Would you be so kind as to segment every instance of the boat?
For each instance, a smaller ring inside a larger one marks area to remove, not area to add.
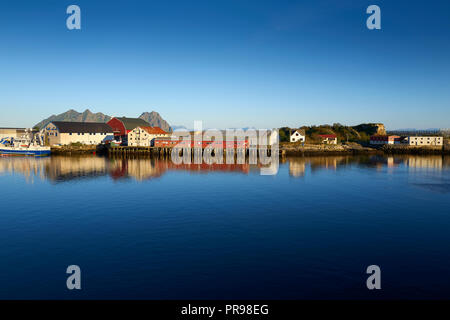
[[[43,136],[38,133],[33,134],[32,130],[28,128],[23,136],[16,138],[10,137],[2,138],[0,141],[0,155],[5,156],[48,156],[51,152],[50,147],[44,146]]]
[[[113,140],[111,141],[110,142],[110,146],[114,147],[115,146],[120,146],[122,145],[122,141],[120,140]]]

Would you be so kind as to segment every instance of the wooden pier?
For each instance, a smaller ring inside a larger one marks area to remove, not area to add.
[[[121,146],[108,147],[108,155],[115,156],[139,155],[146,156],[153,156],[164,157],[169,156],[171,152],[171,148],[148,147]]]
[[[120,156],[124,157],[133,156],[141,156],[156,157],[163,158],[170,157],[172,153],[173,147],[147,147],[125,146],[114,146],[108,148],[108,156]],[[257,151],[254,149],[250,151],[250,149],[233,149],[233,153],[235,157],[244,155],[248,156],[250,152],[253,152]],[[201,151],[201,155],[205,154],[204,153],[205,149],[191,148],[190,151],[192,157],[197,153]],[[179,155],[183,157],[183,152],[185,152],[185,148],[178,148]],[[267,151],[267,155],[270,156],[272,151],[268,147]],[[228,149],[223,149],[223,154],[225,157]],[[280,155],[284,154],[280,149]]]

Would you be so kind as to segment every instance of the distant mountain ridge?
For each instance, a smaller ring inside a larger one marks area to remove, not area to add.
[[[53,115],[48,118],[43,120],[35,125],[34,127],[43,128],[49,123],[53,121],[83,122],[98,122],[105,123],[109,121],[112,117],[104,114],[100,112],[96,113],[93,113],[88,109],[81,113],[75,110],[71,109],[63,113],[57,115]],[[148,122],[152,126],[157,126],[166,131],[171,131],[171,128],[168,122],[163,119],[157,112],[153,111],[151,112],[143,112],[139,118],[143,119]]]
[[[159,114],[158,112],[153,111],[151,112],[145,112],[141,114],[139,118],[140,118],[148,122],[151,126],[155,127],[159,127],[165,131],[170,132],[172,131],[172,129],[168,122],[163,119]]]
[[[53,121],[58,121],[81,122],[100,122],[105,123],[111,119],[111,117],[102,113],[93,113],[88,109],[81,113],[78,112],[72,109],[65,112],[58,115],[53,115],[48,118],[43,120],[34,126],[40,128],[40,129],[44,127],[49,123]]]

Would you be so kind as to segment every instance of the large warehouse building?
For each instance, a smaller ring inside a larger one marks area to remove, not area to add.
[[[107,140],[113,140],[113,129],[108,124],[104,123],[82,122],[73,122],[55,121],[48,124],[44,129],[45,142],[49,145],[68,145],[72,143],[80,143],[88,145],[97,145]]]

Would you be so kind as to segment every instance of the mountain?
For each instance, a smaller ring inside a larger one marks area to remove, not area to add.
[[[436,128],[419,129],[413,128],[400,128],[402,129],[389,130],[389,132],[397,132],[402,133],[400,132],[413,133],[422,133],[426,132],[431,133],[437,133],[443,130],[444,129]]]
[[[186,127],[182,125],[174,125],[173,127],[172,125],[172,130],[175,131],[179,130],[186,131],[191,131],[194,129],[190,130]]]
[[[112,117],[99,112],[100,113],[93,113],[87,109],[81,113],[72,109],[68,111],[57,115],[53,115],[47,119],[43,120],[34,126],[42,129],[49,123],[53,121],[85,122],[98,122],[105,123],[109,121]],[[154,111],[150,112],[143,112],[139,118],[143,119],[148,122],[152,126],[157,126],[161,127],[164,131],[172,131],[170,125],[157,112]]]
[[[160,116],[158,112],[153,111],[151,112],[145,112],[141,114],[140,118],[148,122],[151,126],[155,126],[159,127],[164,130],[170,132],[172,131],[172,129],[167,121],[166,121]]]
[[[80,113],[72,109],[68,111],[58,115],[54,115],[42,121],[35,125],[35,127],[42,128],[44,127],[49,123],[53,121],[59,121],[80,122],[100,122],[105,123],[111,119],[111,117],[102,113],[93,113],[87,109],[82,113]]]

